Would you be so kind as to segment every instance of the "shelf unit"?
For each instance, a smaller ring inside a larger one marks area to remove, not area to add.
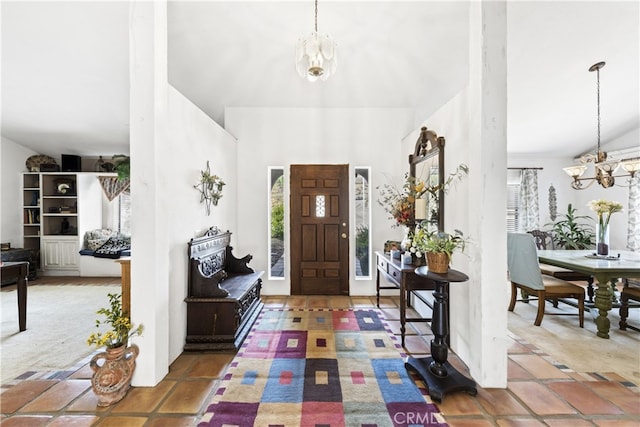
[[[102,227],[102,194],[96,173],[41,172],[39,173],[23,173],[23,245],[36,255],[35,262],[45,274],[79,274],[79,251],[82,246],[85,231]]]

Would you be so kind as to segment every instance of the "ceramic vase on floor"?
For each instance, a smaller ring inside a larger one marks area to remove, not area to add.
[[[118,402],[123,399],[129,389],[131,384],[131,380],[135,367],[135,360],[139,353],[139,348],[134,343],[128,347],[124,345],[113,348],[107,348],[102,352],[95,355],[90,362],[90,366],[94,373],[91,380],[92,388],[98,399],[98,406],[108,406]]]
[[[602,226],[600,224],[596,224],[596,251],[597,255],[603,256],[607,256],[609,253],[609,224]]]

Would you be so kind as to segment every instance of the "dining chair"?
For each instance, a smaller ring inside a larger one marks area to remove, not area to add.
[[[534,296],[538,300],[537,315],[533,325],[540,326],[544,314],[560,315],[573,313],[545,313],[545,300],[560,300],[564,298],[575,298],[578,302],[578,313],[580,327],[584,327],[584,307],[585,293],[582,287],[567,281],[551,276],[541,274],[534,237],[527,233],[508,233],[507,247],[509,279],[511,283],[511,298],[508,310],[513,312],[517,298],[517,289],[523,291],[530,296]]]
[[[541,272],[543,275],[547,275],[555,277],[559,279],[570,281],[583,281],[587,282],[587,291],[590,301],[592,300],[594,291],[593,289],[594,277],[590,275],[573,271],[565,268],[543,263],[539,263]],[[555,246],[552,233],[540,230],[531,230],[527,232],[533,236],[537,249],[542,250],[554,250]],[[558,306],[557,300],[553,300],[554,307]]]
[[[619,313],[620,319],[619,326],[621,330],[631,329],[640,332],[640,327],[636,327],[628,324],[627,320],[629,313],[629,299],[640,303],[640,279],[624,279],[624,286],[621,291],[620,296],[620,302]]]

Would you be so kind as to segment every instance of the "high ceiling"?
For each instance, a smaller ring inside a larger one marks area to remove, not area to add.
[[[417,124],[463,88],[468,78],[468,1],[319,1],[318,30],[332,34],[338,43],[338,70],[327,82],[310,83],[296,75],[293,62],[295,40],[313,29],[313,0],[295,1],[222,1],[168,2],[169,82],[223,127],[225,107],[358,107],[415,109]],[[86,155],[128,153],[129,126],[128,37],[129,6],[127,2],[2,2],[2,135],[45,155],[57,156],[61,153]],[[608,62],[601,74],[602,143],[639,128],[639,96],[640,8],[638,2],[508,1],[508,149],[509,153],[572,156],[594,149],[596,138],[596,75],[586,70],[599,60]]]

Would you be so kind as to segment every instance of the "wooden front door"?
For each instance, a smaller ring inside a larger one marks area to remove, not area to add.
[[[291,165],[291,190],[290,216],[291,232],[291,295],[349,295],[349,266],[348,211],[348,165]]]

